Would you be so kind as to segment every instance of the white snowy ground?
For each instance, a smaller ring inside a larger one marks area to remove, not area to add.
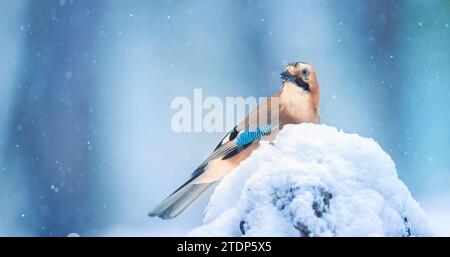
[[[302,124],[286,126],[272,145],[264,141],[260,148],[229,175],[222,180],[216,188],[205,211],[203,225],[189,232],[187,236],[368,236],[416,236],[431,235],[426,215],[419,205],[412,197],[408,189],[398,178],[393,161],[374,140],[353,134],[347,134],[325,125]]]

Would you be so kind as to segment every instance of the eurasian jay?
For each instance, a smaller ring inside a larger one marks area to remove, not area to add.
[[[318,111],[319,99],[319,85],[315,71],[311,65],[303,62],[288,63],[280,75],[282,80],[282,90],[275,95],[260,103],[256,109],[252,110],[242,122],[227,133],[209,156],[192,174],[189,180],[176,190],[149,213],[149,216],[157,216],[163,219],[170,219],[176,217],[213,184],[228,174],[252,153],[259,145],[260,140],[272,141],[285,124],[319,123],[320,119]]]

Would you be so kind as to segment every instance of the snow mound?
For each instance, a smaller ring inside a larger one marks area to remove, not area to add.
[[[398,179],[394,162],[374,140],[354,134],[347,134],[327,125],[302,124],[285,126],[279,134],[273,144],[262,142],[261,147],[230,174],[223,179],[216,188],[205,211],[203,225],[192,230],[187,236],[413,236],[422,236],[431,235],[425,213],[411,195],[407,187]]]

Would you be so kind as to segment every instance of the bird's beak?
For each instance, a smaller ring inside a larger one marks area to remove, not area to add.
[[[280,76],[281,79],[284,83],[284,81],[288,81],[295,82],[295,76],[294,76],[287,71],[285,71],[281,73]]]

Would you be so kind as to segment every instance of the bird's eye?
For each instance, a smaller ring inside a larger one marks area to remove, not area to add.
[[[308,77],[310,73],[309,74],[309,70],[305,68],[305,69],[302,70],[301,73],[304,77]]]

